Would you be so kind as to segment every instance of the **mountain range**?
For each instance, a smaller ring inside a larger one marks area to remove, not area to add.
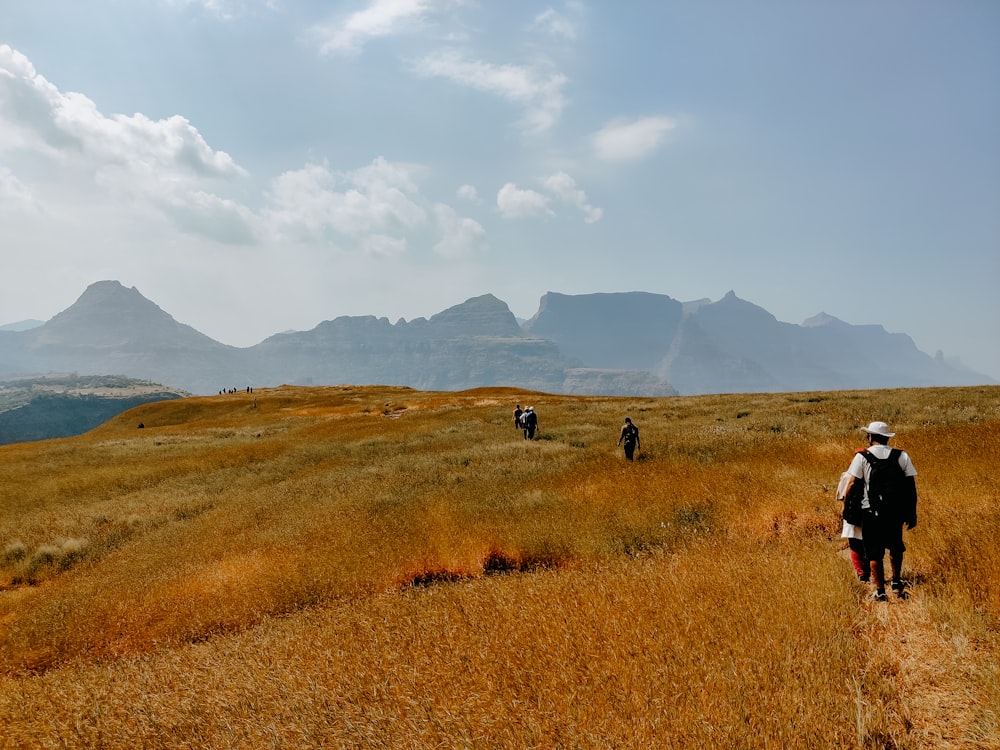
[[[987,384],[995,381],[949,360],[920,352],[910,337],[875,325],[852,325],[821,313],[800,325],[782,322],[764,309],[729,293],[719,301],[681,302],[661,294],[635,292],[568,295],[550,292],[542,296],[537,314],[520,324],[505,302],[487,293],[428,317],[392,323],[385,317],[353,316],[324,321],[311,330],[275,334],[248,348],[225,345],[174,319],[138,291],[111,280],[91,284],[74,304],[41,325],[0,327],[0,380],[48,373],[113,374],[149,380],[200,395],[228,389],[289,384],[369,384],[404,385],[426,390],[457,390],[488,385],[577,394],[657,396],[737,392],[774,392]]]

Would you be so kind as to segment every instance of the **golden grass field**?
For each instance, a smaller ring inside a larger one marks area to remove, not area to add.
[[[559,396],[502,389],[430,394],[396,387],[286,387],[144,405],[78,438],[0,446],[0,747],[31,748],[1000,748],[1000,387],[717,396],[652,399]],[[862,440],[861,425],[887,420],[918,469],[919,525],[906,534],[910,599],[871,603],[844,555],[834,487]],[[631,465],[614,446],[626,414],[640,426],[643,449]],[[540,413],[540,438],[526,443],[509,416],[517,400]]]

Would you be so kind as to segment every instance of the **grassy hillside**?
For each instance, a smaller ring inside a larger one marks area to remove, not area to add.
[[[155,383],[113,375],[93,376],[72,374],[43,376],[16,380],[0,381],[0,445],[13,443],[79,435],[132,407],[154,401],[179,398],[187,394]]]
[[[566,397],[498,389],[436,394],[399,388],[286,388],[146,404],[76,438],[0,447],[0,747],[758,747],[985,748],[1000,745],[1000,489],[1000,387],[654,399]],[[919,526],[908,534],[904,575],[912,584],[910,600],[870,603],[843,555],[834,486],[862,439],[858,428],[876,418],[889,422],[918,468]],[[642,429],[641,459],[629,465],[614,446],[625,414]],[[509,418],[516,400],[540,412],[540,439],[526,443]]]

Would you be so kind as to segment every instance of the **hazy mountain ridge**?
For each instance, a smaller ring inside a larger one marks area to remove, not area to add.
[[[112,280],[91,284],[77,302],[41,326],[21,331],[0,330],[0,378],[45,372],[114,373],[166,383],[193,393],[210,394],[228,388],[290,384],[384,384],[445,391],[504,385],[563,393],[654,396],[701,393],[822,390],[992,383],[991,378],[919,351],[908,335],[888,333],[881,325],[854,326],[822,313],[799,325],[778,321],[771,313],[730,293],[715,303],[706,299],[683,303],[661,294],[638,292],[567,295],[550,292],[541,298],[538,312],[521,326],[505,302],[487,293],[429,317],[394,322],[373,316],[344,316],[322,322],[310,331],[280,332],[247,349],[225,345],[177,321],[139,293]]]
[[[25,320],[0,325],[0,331],[13,331],[18,332],[31,329],[43,325],[45,321],[34,319],[27,319]]]
[[[993,382],[992,378],[919,351],[908,335],[888,332],[880,325],[850,325],[824,313],[814,316],[801,325],[782,322],[764,308],[739,298],[732,290],[715,303],[705,299],[682,303],[666,296],[638,292],[570,296],[548,293],[542,299],[538,313],[524,327],[552,339],[562,350],[576,354],[593,366],[601,356],[654,372],[685,395],[726,392],[771,392],[985,384]]]

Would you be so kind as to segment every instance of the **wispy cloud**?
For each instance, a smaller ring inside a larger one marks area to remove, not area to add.
[[[502,215],[506,218],[530,218],[556,215],[549,206],[550,198],[534,190],[518,188],[514,183],[507,183],[498,191],[497,200],[497,205]]]
[[[273,11],[280,8],[282,0],[163,0],[168,6],[185,8],[195,6],[202,8],[209,14],[221,20],[228,21],[243,16],[255,13],[262,9],[268,11]]]
[[[434,214],[439,233],[440,239],[433,247],[434,252],[440,256],[453,259],[467,256],[483,248],[485,244],[486,232],[480,224],[471,218],[459,216],[453,208],[445,204],[439,203],[434,206]]]
[[[579,209],[583,214],[585,223],[593,223],[600,220],[603,215],[603,209],[590,204],[585,192],[577,187],[575,180],[565,172],[558,172],[543,180],[544,187],[562,201]]]
[[[654,116],[630,120],[620,119],[613,121],[591,136],[591,142],[595,155],[602,160],[611,161],[631,161],[644,158],[662,145],[668,133],[676,127],[677,123],[673,118],[662,116]]]
[[[414,71],[420,76],[444,78],[454,83],[496,96],[520,106],[523,111],[522,126],[528,132],[539,132],[549,129],[558,119],[565,105],[563,89],[567,82],[566,76],[560,73],[548,71],[536,66],[507,64],[499,65],[467,58],[455,50],[445,50],[424,57],[414,65]]]
[[[456,192],[456,196],[461,199],[474,203],[480,203],[480,200],[477,189],[473,185],[467,184],[463,184]]]
[[[321,53],[356,53],[371,39],[397,35],[419,27],[423,21],[436,12],[456,4],[456,0],[373,0],[363,9],[338,18],[327,24],[314,27],[312,33],[319,40]]]
[[[593,223],[603,218],[603,209],[592,205],[584,191],[578,187],[576,181],[567,173],[560,171],[538,181],[548,194],[529,189],[520,188],[514,183],[508,182],[498,191],[497,205],[502,216],[509,219],[552,217],[557,214],[552,207],[553,199],[570,206],[580,211],[586,223]]]
[[[536,16],[532,25],[536,29],[541,31],[546,34],[571,40],[576,39],[576,30],[575,25],[571,19],[551,8],[550,7]]]

